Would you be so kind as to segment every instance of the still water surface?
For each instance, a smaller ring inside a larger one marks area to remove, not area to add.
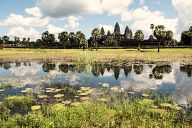
[[[155,64],[129,64],[125,63],[121,66],[117,64],[107,63],[97,63],[90,66],[80,65],[82,66],[76,66],[72,64],[63,64],[59,62],[16,62],[12,63],[6,62],[8,63],[0,63],[0,88],[4,90],[0,92],[0,99],[8,95],[20,95],[23,93],[21,91],[26,88],[33,88],[33,94],[40,94],[43,87],[43,85],[56,86],[73,86],[71,87],[89,86],[95,88],[101,88],[101,83],[109,83],[110,87],[117,86],[128,92],[130,91],[140,93],[146,89],[152,88],[156,90],[156,93],[166,95],[174,99],[175,104],[183,105],[187,105],[192,98],[192,65],[182,65],[178,63],[163,64],[159,65]]]

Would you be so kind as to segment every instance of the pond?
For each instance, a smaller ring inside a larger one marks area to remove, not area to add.
[[[83,65],[67,64],[59,62],[32,62],[6,62],[0,63],[0,100],[9,95],[24,95],[30,92],[36,97],[41,96],[41,98],[48,96],[60,97],[64,96],[59,92],[65,87],[78,89],[85,86],[98,89],[109,88],[118,88],[122,91],[127,93],[142,94],[146,93],[146,90],[153,90],[155,94],[162,96],[167,96],[173,99],[174,104],[186,106],[191,101],[192,97],[192,65],[183,64],[175,63],[163,64],[159,64],[125,63],[119,64],[115,62],[111,63],[95,63],[91,65]],[[69,98],[76,94],[70,93],[66,93],[70,90],[68,89],[63,92]],[[53,94],[49,92],[55,92]]]

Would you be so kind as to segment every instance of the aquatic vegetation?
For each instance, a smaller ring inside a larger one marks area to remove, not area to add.
[[[31,110],[33,111],[38,110],[42,107],[39,105],[33,105],[35,106],[31,106]]]
[[[32,92],[32,88],[25,88],[27,89],[20,91],[23,93],[28,93]]]
[[[53,96],[56,98],[60,98],[64,97],[64,94],[57,94]]]
[[[62,101],[62,104],[68,105],[71,104],[72,101],[68,100],[64,100],[66,101]]]
[[[107,83],[102,83],[102,87],[107,88],[109,87],[109,84]]]
[[[162,103],[159,105],[163,108],[167,108],[175,110],[182,110],[182,107],[181,107],[174,105],[173,105],[169,103]]]
[[[0,92],[2,92],[6,90],[2,88],[1,89],[0,87]]]
[[[143,97],[149,97],[149,95],[147,94],[142,94]]]
[[[37,97],[40,99],[45,99],[49,96],[45,95],[38,95]]]
[[[115,86],[110,88],[112,91],[119,91],[119,87]]]
[[[98,100],[102,102],[107,102],[109,100],[106,98],[99,98]]]
[[[78,95],[80,96],[87,96],[89,94],[87,92],[83,92]]]
[[[80,100],[84,101],[89,100],[90,100],[90,97],[81,97]]]

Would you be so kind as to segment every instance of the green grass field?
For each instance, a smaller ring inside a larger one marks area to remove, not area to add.
[[[71,60],[73,61],[75,57],[82,56],[87,56],[95,58],[98,60],[103,61],[108,61],[116,59],[120,59],[130,61],[134,61],[138,60],[143,61],[166,61],[171,62],[175,61],[182,62],[192,62],[192,49],[190,48],[185,48],[181,49],[181,48],[174,49],[170,48],[172,49],[160,49],[160,53],[157,52],[157,49],[141,49],[143,50],[139,51],[136,49],[100,49],[97,51],[95,50],[91,51],[85,50],[87,51],[82,51],[82,49],[4,49],[0,50],[0,59],[3,60],[7,60],[11,61],[18,60],[22,60],[26,61],[31,60],[42,60],[40,59],[46,60],[44,59],[59,60],[67,61]]]

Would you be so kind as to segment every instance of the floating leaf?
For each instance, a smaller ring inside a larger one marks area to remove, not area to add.
[[[72,104],[71,103],[71,101],[70,100],[66,100],[61,102],[66,105]]]
[[[85,92],[83,93],[78,94],[81,96],[85,96],[89,94]]]
[[[135,94],[135,92],[131,91],[127,93],[131,94]]]
[[[0,89],[0,93],[1,92],[5,91],[5,89]]]
[[[167,108],[175,110],[182,110],[182,107],[181,107],[174,105],[173,105],[169,103],[164,103],[160,104],[161,107],[166,108]]]
[[[119,91],[119,87],[115,86],[110,88],[112,91]]]
[[[102,87],[107,88],[109,87],[109,84],[107,83],[102,83]]]
[[[47,98],[47,95],[38,95],[37,97],[40,99],[44,99]]]
[[[31,109],[33,111],[40,109],[42,107],[39,105],[34,105],[36,106],[32,106]]]
[[[64,97],[64,94],[58,94],[54,95],[55,98],[59,98]]]
[[[81,90],[83,91],[87,91],[91,88],[89,87],[81,87]]]
[[[143,97],[149,97],[149,95],[147,94],[142,94]]]

